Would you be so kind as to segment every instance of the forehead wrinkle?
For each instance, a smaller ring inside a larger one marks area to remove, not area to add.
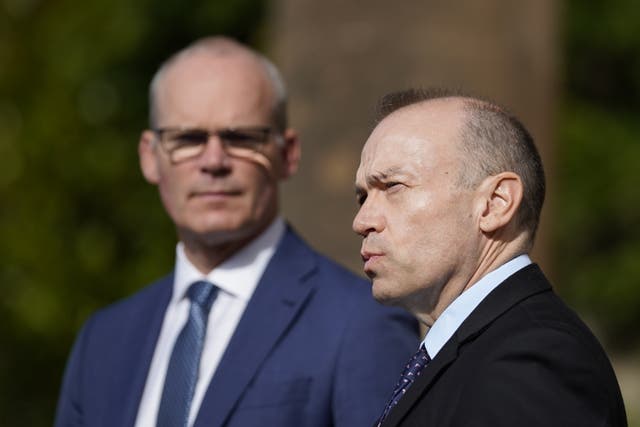
[[[374,148],[373,152],[363,153],[363,158],[356,174],[356,178],[369,184],[375,183],[398,177],[414,177],[416,173],[415,169],[411,163],[406,161],[399,161],[400,159],[390,159],[388,155]]]

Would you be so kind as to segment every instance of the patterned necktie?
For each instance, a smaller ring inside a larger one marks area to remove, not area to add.
[[[383,412],[381,417],[376,425],[379,427],[390,411],[400,400],[431,359],[430,358],[423,344],[413,356],[405,368],[400,379],[396,385],[392,395]]]
[[[198,376],[200,360],[207,324],[208,314],[219,290],[212,284],[206,281],[199,281],[192,284],[188,290],[187,294],[191,302],[188,320],[176,340],[167,370],[164,386],[157,417],[157,427],[187,427],[190,408]]]

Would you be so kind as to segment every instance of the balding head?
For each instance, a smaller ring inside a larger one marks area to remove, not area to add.
[[[485,178],[506,171],[511,171],[520,176],[524,189],[523,199],[515,219],[518,226],[529,233],[529,245],[533,244],[545,195],[545,178],[541,159],[530,134],[521,122],[503,107],[493,102],[465,94],[461,92],[442,89],[411,89],[405,91],[393,93],[383,97],[378,106],[377,122],[399,110],[429,102],[446,102],[452,108],[458,109],[460,120],[458,127],[458,146],[462,154],[463,163],[460,168],[458,180],[460,185],[469,188],[476,186]]]
[[[157,127],[161,108],[159,91],[166,82],[167,75],[177,68],[185,68],[198,63],[205,66],[212,61],[218,59],[233,61],[239,64],[244,64],[247,69],[251,69],[257,76],[262,78],[270,93],[272,105],[272,119],[274,124],[279,131],[284,131],[287,127],[287,96],[285,84],[279,71],[271,61],[262,55],[230,38],[221,36],[214,36],[197,40],[185,48],[179,51],[166,60],[160,67],[152,79],[149,91],[150,107],[150,115],[149,119],[151,128]],[[221,79],[225,76],[212,74],[211,77]]]
[[[278,214],[279,205],[278,192],[279,183],[295,173],[300,155],[300,146],[295,130],[286,127],[284,87],[274,67],[260,55],[230,39],[215,37],[198,41],[171,57],[156,74],[151,85],[151,128],[142,132],[139,145],[140,165],[146,180],[158,187],[165,208],[176,225],[180,238],[202,272],[209,271],[266,229]]]
[[[363,239],[361,254],[365,262],[364,271],[372,280],[374,298],[386,303],[403,306],[429,326],[455,298],[492,270],[527,251],[531,245],[544,193],[544,179],[538,156],[530,137],[518,121],[493,103],[445,91],[413,91],[392,94],[382,99],[378,122],[364,145],[356,178],[356,196],[360,206],[352,227]]]

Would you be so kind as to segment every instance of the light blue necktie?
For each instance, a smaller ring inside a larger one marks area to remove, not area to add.
[[[197,380],[201,355],[206,331],[208,315],[212,304],[217,295],[218,289],[212,284],[206,281],[199,281],[192,284],[186,293],[191,301],[188,320],[176,340],[168,367],[157,417],[157,427],[187,427],[190,408],[194,393]]]

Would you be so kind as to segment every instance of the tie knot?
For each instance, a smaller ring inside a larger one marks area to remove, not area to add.
[[[416,357],[423,361],[427,362],[431,361],[431,359],[426,349],[424,344],[421,344],[421,345],[417,353],[416,352]]]
[[[408,382],[412,383],[416,376],[419,376],[421,372],[431,359],[430,358],[423,344],[419,349],[412,357],[409,362],[406,366],[404,371],[403,376]]]
[[[204,311],[208,313],[210,309],[213,302],[217,296],[218,288],[211,283],[207,281],[197,281],[192,284],[188,290],[187,294],[190,300],[194,303],[201,307]]]

